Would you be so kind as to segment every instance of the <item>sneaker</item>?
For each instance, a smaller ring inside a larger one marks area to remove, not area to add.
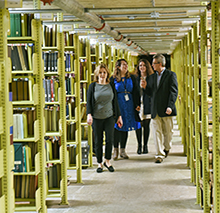
[[[159,157],[158,156],[155,160],[155,163],[162,163],[163,161],[163,159]]]

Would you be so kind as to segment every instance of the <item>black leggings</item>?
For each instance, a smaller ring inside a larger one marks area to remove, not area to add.
[[[150,123],[151,119],[146,119],[141,122],[141,126],[143,127],[144,131],[144,145],[147,145],[148,143],[149,136],[150,132]],[[142,143],[142,128],[136,130],[136,135],[138,143],[140,146]]]
[[[126,131],[119,131],[116,129],[115,128],[114,135],[114,148],[119,148],[119,142],[120,144],[120,148],[126,148],[126,145],[128,136],[128,132]]]

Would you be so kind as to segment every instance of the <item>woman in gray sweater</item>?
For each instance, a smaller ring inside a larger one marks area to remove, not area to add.
[[[87,95],[87,123],[93,126],[93,129],[95,141],[95,149],[98,165],[97,172],[99,173],[103,172],[103,164],[110,172],[114,172],[114,169],[110,162],[112,150],[113,141],[114,137],[114,124],[117,123],[119,127],[123,125],[123,124],[118,104],[117,100],[117,96],[114,85],[110,83],[109,79],[110,73],[106,65],[102,63],[98,66],[94,72],[94,82],[90,84]],[[105,160],[104,164],[102,163],[103,149],[103,132],[105,132],[106,141],[105,148]]]

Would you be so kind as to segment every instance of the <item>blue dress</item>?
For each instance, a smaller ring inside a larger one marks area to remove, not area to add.
[[[117,93],[118,102],[122,118],[123,122],[123,124],[122,128],[119,128],[117,124],[115,124],[115,128],[120,131],[128,131],[135,130],[141,128],[141,124],[135,120],[134,107],[132,94],[131,93],[133,89],[133,83],[131,78],[128,78],[122,77],[122,80],[119,82],[118,83],[116,79],[114,79],[114,82]],[[125,95],[128,95],[127,101],[126,99]]]

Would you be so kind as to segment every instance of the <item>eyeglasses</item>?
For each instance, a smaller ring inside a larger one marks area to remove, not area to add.
[[[158,63],[152,63],[152,65],[156,64],[160,64],[160,62],[156,62]]]

